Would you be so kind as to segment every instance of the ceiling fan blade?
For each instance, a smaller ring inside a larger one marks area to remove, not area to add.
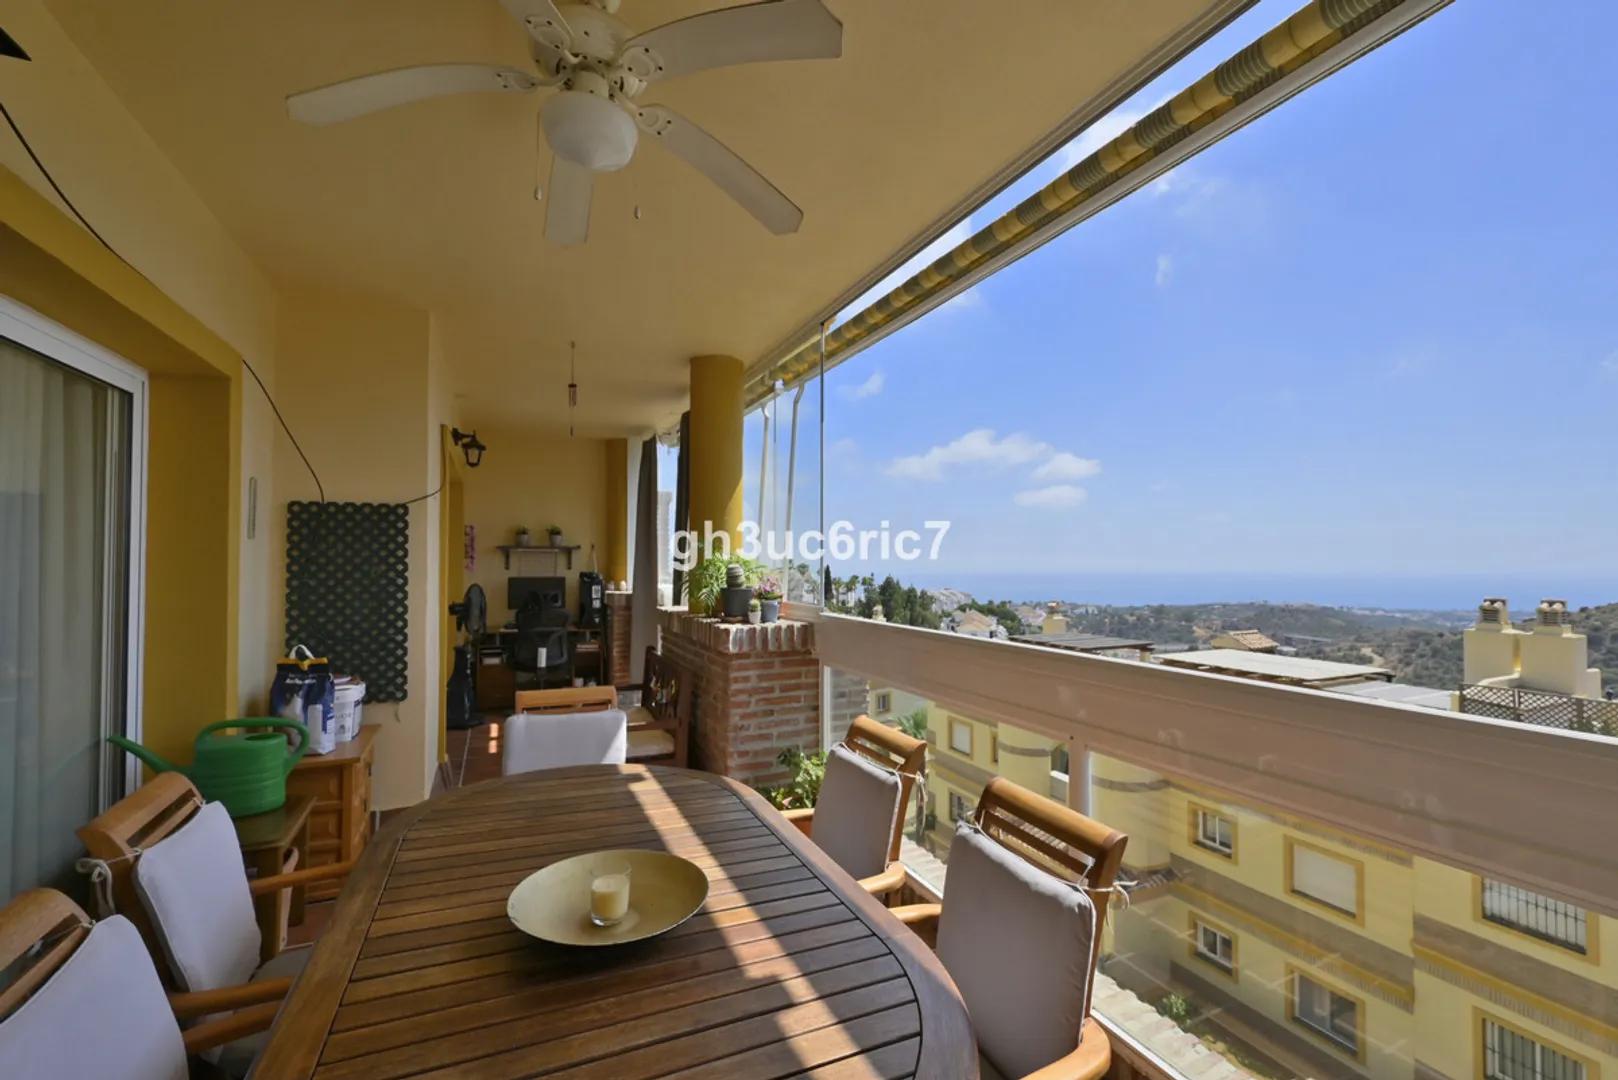
[[[558,245],[565,246],[583,243],[587,236],[594,174],[590,170],[567,161],[558,155],[553,155],[550,176],[545,195],[547,203],[545,233],[547,239]]]
[[[573,31],[551,0],[500,0],[511,16],[524,25],[529,35],[539,48],[539,59],[549,75],[557,74],[566,60],[565,53],[572,48]]]
[[[688,119],[663,106],[647,105],[636,109],[636,119],[641,128],[729,195],[774,234],[781,235],[796,232],[804,214],[797,206],[756,170],[722,143]]]
[[[289,115],[300,122],[318,125],[336,123],[396,106],[435,97],[482,91],[529,92],[540,84],[532,74],[515,68],[465,63],[410,67],[376,73],[289,95],[286,100]]]
[[[842,49],[842,23],[818,0],[768,0],[704,13],[672,22],[638,35],[624,45],[623,60],[633,74],[647,81],[672,78],[711,68],[764,61],[839,57]]]

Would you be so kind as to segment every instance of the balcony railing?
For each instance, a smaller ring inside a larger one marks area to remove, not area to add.
[[[1618,701],[1587,698],[1541,690],[1473,684],[1460,687],[1461,711],[1468,714],[1564,730],[1618,738]]]
[[[1523,716],[1449,712],[823,614],[817,618],[816,651],[838,680],[864,675],[869,687],[897,691],[928,707],[930,724],[976,721],[973,738],[933,737],[924,807],[908,845],[915,883],[941,885],[952,825],[948,806],[988,773],[1010,774],[1130,833],[1125,871],[1140,883],[1110,926],[1096,1013],[1146,1076],[1200,1075],[1208,1052],[1223,1058],[1218,1076],[1469,1075],[1488,1050],[1470,1009],[1501,1030],[1519,1031],[1544,1053],[1603,1063],[1618,1058],[1618,1039],[1589,1001],[1618,999],[1613,974],[1544,935],[1503,923],[1489,902],[1506,882],[1591,922],[1618,918],[1618,849],[1610,842],[1610,808],[1618,788],[1618,740],[1597,735],[1606,702],[1589,702],[1563,727],[1535,723],[1532,697]],[[1323,987],[1351,1041],[1321,1036],[1299,1011],[1299,986]],[[1226,820],[1227,844],[1197,844],[1199,812]],[[1229,963],[1213,963],[1195,947],[1202,928],[1228,947]]]

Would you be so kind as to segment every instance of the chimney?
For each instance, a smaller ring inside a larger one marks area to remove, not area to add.
[[[1516,676],[1519,666],[1519,641],[1527,635],[1511,626],[1508,603],[1504,597],[1487,597],[1479,604],[1476,624],[1463,632],[1463,683],[1475,684]]]
[[[1537,606],[1534,630],[1522,636],[1520,658],[1521,687],[1585,697],[1600,697],[1600,672],[1588,666],[1587,637],[1572,630],[1567,601],[1548,597]]]

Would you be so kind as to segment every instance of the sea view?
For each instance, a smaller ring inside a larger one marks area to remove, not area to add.
[[[1563,598],[1574,608],[1618,601],[1618,577],[1564,575],[1551,570],[1543,574],[1369,575],[1228,573],[1013,573],[955,572],[905,566],[896,573],[904,582],[926,588],[952,588],[967,592],[981,600],[1037,601],[1054,600],[1122,606],[1250,601],[1431,611],[1463,611],[1473,609],[1484,596],[1505,596],[1515,612],[1532,613],[1533,605],[1545,597]]]

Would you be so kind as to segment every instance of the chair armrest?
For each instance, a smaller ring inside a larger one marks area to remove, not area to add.
[[[346,877],[353,869],[355,863],[351,861],[308,868],[250,880],[250,892],[254,897],[330,879]]]
[[[891,913],[920,937],[931,948],[936,948],[938,922],[942,909],[941,904],[923,904],[905,905],[888,909]]]
[[[270,1002],[249,1007],[220,1018],[185,1028],[182,1034],[185,1051],[190,1056],[267,1029],[273,1024],[280,1006],[280,1002]]]
[[[177,1019],[186,1019],[239,1009],[246,1006],[278,1001],[284,997],[291,988],[292,978],[286,977],[203,991],[169,993],[168,1001]]]
[[[1105,1032],[1094,1018],[1087,1018],[1082,1027],[1080,1044],[1074,1051],[1028,1075],[1024,1080],[1100,1080],[1109,1071],[1111,1059],[1110,1043]]]
[[[803,834],[807,837],[812,837],[813,817],[815,811],[813,807],[790,809],[782,811],[783,816]]]
[[[900,861],[889,862],[885,869],[877,874],[862,879],[858,882],[864,890],[872,896],[883,897],[893,895],[903,888],[906,882],[906,870]]]

